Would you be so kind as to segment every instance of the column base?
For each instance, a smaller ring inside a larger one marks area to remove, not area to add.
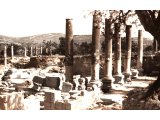
[[[132,75],[131,74],[132,79],[137,79],[138,77],[139,71],[136,69],[131,69]]]
[[[107,93],[111,92],[112,86],[112,82],[113,84],[114,78],[111,76],[106,76],[108,77],[104,77],[102,80],[102,84],[103,83],[101,87],[101,89],[103,93]]]
[[[140,69],[138,69],[139,74],[137,75],[142,76],[143,76],[143,71],[144,71],[141,67]]]
[[[124,75],[120,74],[116,75],[113,76],[115,80],[114,83],[115,84],[124,84]]]
[[[125,72],[123,73],[124,77],[124,82],[131,82],[131,77],[132,73],[130,72]]]
[[[87,90],[90,91],[99,91],[102,84],[102,82],[98,80],[99,81],[92,81],[92,80],[88,83],[87,88]]]

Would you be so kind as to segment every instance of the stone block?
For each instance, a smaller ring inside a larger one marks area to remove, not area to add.
[[[46,92],[45,93],[45,101],[50,101],[48,102],[60,100],[62,99],[61,95],[61,91],[55,90],[50,90]]]
[[[44,104],[44,110],[55,110],[55,102],[51,102],[45,101]]]
[[[44,78],[38,76],[34,76],[33,81],[35,83],[41,84],[42,85],[44,81]]]
[[[41,84],[37,83],[33,83],[33,85],[32,89],[34,89],[36,91],[40,91],[40,90],[42,86]]]
[[[65,110],[66,108],[65,102],[63,101],[56,101],[55,104],[55,110]]]
[[[60,90],[59,86],[60,88],[60,82],[61,82],[59,77],[48,77],[48,75],[45,79],[45,84],[46,82],[45,86],[48,87],[50,87],[56,89],[56,90]]]
[[[24,97],[23,93],[19,92],[14,92],[10,93],[4,93],[0,95],[0,109],[3,110],[22,110],[24,105],[23,103],[24,101]]]
[[[67,82],[63,82],[62,87],[62,92],[68,92],[72,90],[73,86],[71,83]]]

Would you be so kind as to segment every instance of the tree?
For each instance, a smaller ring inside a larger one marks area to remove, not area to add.
[[[145,30],[149,32],[153,37],[154,35],[154,37],[158,42],[159,44],[160,42],[160,10],[135,10],[136,14],[137,14],[139,19]]]

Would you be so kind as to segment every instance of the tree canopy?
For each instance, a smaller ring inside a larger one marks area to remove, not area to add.
[[[104,22],[103,18],[111,19],[112,23],[118,22],[121,26],[121,30],[123,30],[125,29],[125,25],[129,24],[133,24],[137,26],[141,26],[142,25],[145,31],[149,32],[158,42],[159,44],[160,42],[160,37],[159,39],[160,33],[160,10],[95,10],[93,11],[88,11],[87,15],[99,14],[102,18],[101,23],[102,21],[102,33],[104,33]]]

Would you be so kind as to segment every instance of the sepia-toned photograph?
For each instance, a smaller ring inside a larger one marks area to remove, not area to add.
[[[5,111],[15,110],[44,111],[52,111],[53,115],[56,110],[62,111],[67,110],[72,111],[76,110],[99,111],[107,111],[144,110],[160,110],[160,50],[160,12],[157,8],[147,9],[135,9],[128,7],[125,10],[121,4],[116,7],[111,8],[104,5],[100,6],[100,4],[92,5],[92,1],[88,1],[64,0],[0,0],[0,110]],[[100,3],[100,1],[94,3]]]

